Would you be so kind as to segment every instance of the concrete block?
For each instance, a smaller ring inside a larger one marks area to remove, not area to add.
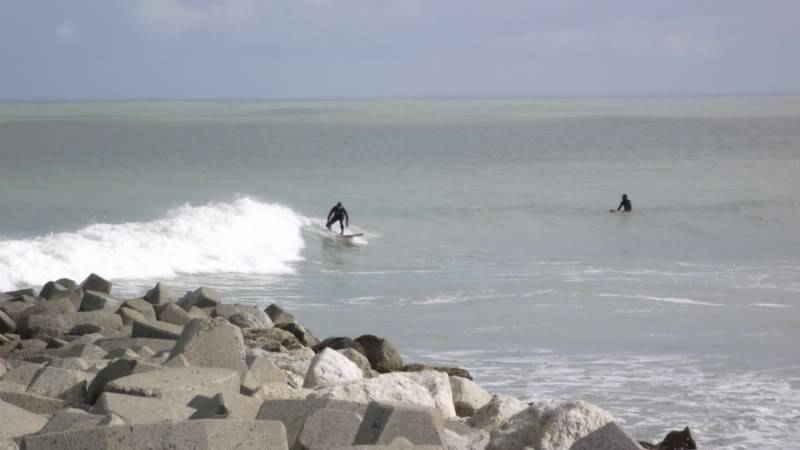
[[[15,391],[14,388],[8,389],[8,386],[0,382],[0,400],[9,403],[33,413],[45,416],[50,416],[54,414],[65,407],[66,403],[62,400],[33,394],[22,391]]]
[[[239,393],[240,381],[238,372],[229,369],[202,367],[188,367],[186,368],[163,368],[159,370],[135,374],[114,380],[106,385],[106,391],[146,397],[155,397],[185,405],[198,395],[212,397],[218,393]]]
[[[46,367],[39,371],[32,383],[28,387],[27,392],[32,394],[61,399],[68,405],[76,405],[84,403],[86,393],[88,376],[86,373],[78,371]]]
[[[106,415],[113,414],[121,418],[126,423],[131,425],[186,420],[196,411],[192,408],[172,401],[162,399],[105,392],[101,394],[94,406],[90,411],[94,414]]]
[[[150,304],[147,300],[140,298],[135,298],[133,299],[129,299],[123,302],[122,306],[132,309],[139,312],[141,314],[148,320],[156,321],[156,316],[155,311],[152,304]]]
[[[231,323],[243,329],[252,328],[259,328],[263,329],[270,328],[274,325],[268,315],[257,306],[253,305],[229,304],[222,304],[214,308],[210,317],[223,317]]]
[[[89,370],[90,366],[87,360],[79,357],[69,357],[65,358],[53,358],[51,362],[47,365],[50,367],[62,369],[82,371],[85,372]]]
[[[438,411],[432,408],[413,405],[381,402],[370,402],[360,428],[354,441],[354,445],[390,444],[397,438],[402,437],[415,445],[427,445],[442,446],[446,445],[443,419]]]
[[[137,353],[131,349],[125,348],[116,348],[106,354],[102,359],[121,359],[119,358],[126,359],[138,359],[142,357]]]
[[[19,362],[16,367],[8,371],[2,380],[5,383],[10,383],[24,386],[26,388],[33,381],[37,374],[44,366],[43,364],[38,364],[27,362]]]
[[[299,400],[307,398],[308,394],[311,391],[304,389],[297,389],[292,387],[285,383],[268,383],[262,385],[253,393],[251,395],[264,401],[271,400]]]
[[[487,404],[492,398],[490,394],[475,383],[467,379],[456,376],[449,377],[452,393],[452,401],[454,404],[456,414],[460,417],[471,417],[481,408]]]
[[[313,412],[306,418],[295,447],[304,450],[326,450],[334,446],[349,445],[353,443],[361,423],[361,417],[354,412],[342,411],[330,409],[322,409]]]
[[[242,391],[247,394],[254,394],[262,385],[270,383],[286,384],[288,380],[284,372],[271,360],[262,356],[258,356],[251,361],[247,370],[242,380]]]
[[[97,360],[102,359],[108,353],[97,345],[90,343],[83,344],[72,344],[59,350],[59,356],[65,358],[73,357],[88,360]]]
[[[4,311],[0,310],[0,333],[14,333],[16,330],[16,324],[14,320]]]
[[[155,287],[147,292],[143,299],[154,305],[162,305],[162,304],[174,302],[178,297],[172,289],[161,283],[157,283]]]
[[[88,386],[86,396],[86,402],[89,404],[94,404],[109,382],[134,374],[160,370],[161,366],[154,364],[148,362],[130,359],[119,359],[109,364],[97,373]]]
[[[167,303],[159,308],[158,320],[173,324],[182,326],[188,323],[192,318],[187,311],[184,310],[180,307],[173,303]]]
[[[11,297],[12,299],[17,297],[24,296],[31,296],[31,297],[35,296],[35,292],[33,288],[25,288],[19,290],[9,291],[5,292],[5,295]]]
[[[144,321],[148,320],[145,316],[138,311],[124,306],[122,306],[117,312],[121,319],[123,324],[132,326],[133,322],[138,321]]]
[[[98,426],[105,416],[99,415],[91,414],[81,409],[67,408],[66,409],[56,412],[42,429],[37,432],[37,434],[43,434],[85,429],[92,428]]]
[[[123,324],[120,316],[116,314],[106,311],[99,310],[97,311],[87,311],[77,312],[74,316],[74,322],[75,326],[84,325],[93,325],[99,328],[98,332],[108,333],[118,331],[122,328]],[[84,335],[89,333],[80,333]]]
[[[642,450],[637,442],[629,436],[614,422],[610,422],[574,442],[569,450],[595,450],[599,449],[608,450]]]
[[[93,429],[29,436],[22,441],[26,450],[69,450],[89,448],[100,450],[121,449],[195,449],[199,450],[264,449],[287,450],[285,431],[280,423],[260,421],[230,420],[220,420],[209,419],[178,422],[167,422],[155,424],[128,425],[99,427]]]
[[[131,348],[137,346],[146,346],[156,352],[165,351],[169,351],[175,346],[175,339],[143,338],[134,338],[123,337],[119,338],[107,338],[99,339],[93,343],[107,352],[117,348]]]
[[[206,307],[215,307],[222,303],[220,293],[215,289],[204,287],[202,287],[194,291],[188,293],[182,298],[176,302],[180,307],[187,311],[193,306],[201,308]]]
[[[173,358],[169,359],[165,362],[163,364],[164,367],[176,368],[183,367],[189,367],[191,366],[184,356],[181,354]],[[168,353],[167,356],[168,358]]]
[[[38,335],[46,335],[50,337],[62,336],[68,333],[74,326],[74,314],[70,313],[49,313],[45,314],[35,314],[29,315],[20,320],[18,324],[18,330],[23,338],[31,338]]]
[[[0,442],[8,440],[31,433],[37,432],[47,423],[47,419],[44,417],[0,400]]]
[[[243,376],[247,369],[245,362],[245,348],[242,334],[240,329],[221,318],[212,318],[210,319],[195,319],[188,323],[172,351],[170,359],[182,353],[191,366],[227,368],[235,370]]]
[[[256,420],[279,421],[284,424],[290,449],[295,447],[297,439],[307,418],[315,411],[326,409],[342,412],[353,412],[360,416],[365,413],[367,405],[358,403],[334,400],[314,399],[305,400],[268,400],[263,403]]]
[[[184,327],[164,322],[147,320],[145,321],[133,321],[132,337],[137,338],[170,339],[178,339],[183,331]]]
[[[188,404],[197,411],[191,416],[191,419],[215,418],[231,418],[255,420],[263,402],[260,398],[246,396],[236,393],[220,393],[210,398],[202,395],[196,397]]]
[[[112,289],[112,283],[96,274],[92,272],[79,286],[85,291],[95,291],[101,293],[110,294]]]
[[[303,388],[314,388],[321,387],[363,379],[363,372],[358,366],[343,355],[335,350],[330,348],[324,348],[321,352],[317,353],[310,365],[304,380]]]
[[[81,305],[81,311],[104,311],[114,313],[120,308],[120,301],[109,294],[90,290],[84,291],[84,296]]]

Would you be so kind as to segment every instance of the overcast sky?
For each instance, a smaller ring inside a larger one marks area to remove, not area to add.
[[[304,0],[0,0],[0,99],[211,98],[261,98],[442,97],[707,94],[800,92],[800,0]]]

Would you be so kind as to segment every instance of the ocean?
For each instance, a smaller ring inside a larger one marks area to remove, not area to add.
[[[0,103],[0,291],[32,286],[65,276],[79,281],[93,271],[111,279],[119,296],[138,296],[159,280],[183,292],[202,285],[221,289],[227,302],[280,303],[319,337],[380,334],[396,344],[407,361],[464,366],[489,390],[528,399],[583,399],[609,410],[636,438],[658,442],[668,430],[691,426],[701,449],[784,449],[796,447],[800,436],[800,125],[800,97],[745,97],[501,100],[409,100],[245,102],[175,101]],[[349,210],[351,231],[365,234],[349,243],[332,237],[324,228],[325,215],[338,200]],[[610,214],[626,192],[634,205],[632,213]]]

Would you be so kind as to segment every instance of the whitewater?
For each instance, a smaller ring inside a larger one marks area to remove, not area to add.
[[[532,401],[545,398],[584,399],[608,409],[635,437],[658,441],[668,430],[690,425],[702,449],[792,449],[800,437],[800,354],[796,351],[800,333],[800,97],[739,97],[733,98],[312,102],[181,102],[0,104],[0,292],[67,276],[78,281],[93,271],[111,279],[119,296],[137,296],[160,280],[181,291],[207,285],[222,290],[226,301],[267,305],[273,301],[296,313],[320,337],[375,331],[388,337],[409,361],[467,366],[482,386]],[[338,200],[350,211],[351,231],[365,233],[364,238],[348,244],[324,229],[325,215]],[[626,192],[635,207],[630,214],[610,214]]]

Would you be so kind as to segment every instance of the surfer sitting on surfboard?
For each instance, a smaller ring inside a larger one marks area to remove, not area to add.
[[[340,224],[341,230],[341,234],[344,235],[345,226],[349,226],[349,218],[348,214],[346,210],[343,206],[341,202],[337,202],[337,204],[329,211],[326,227],[330,231],[333,224],[338,221]]]

